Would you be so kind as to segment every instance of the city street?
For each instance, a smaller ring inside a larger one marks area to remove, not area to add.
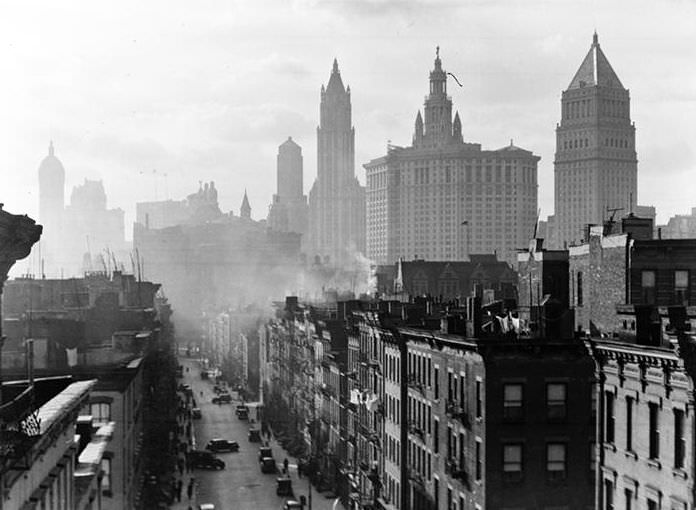
[[[217,454],[227,465],[222,471],[197,469],[184,477],[187,484],[189,476],[195,477],[196,489],[192,499],[188,500],[184,491],[181,503],[176,504],[172,508],[187,510],[190,504],[195,510],[200,503],[214,503],[216,510],[274,510],[281,509],[287,497],[276,496],[276,480],[279,475],[263,474],[259,470],[258,453],[260,443],[249,443],[247,435],[250,423],[238,419],[235,414],[236,403],[219,405],[211,403],[213,396],[213,380],[202,380],[200,376],[201,369],[198,361],[182,357],[178,360],[185,367],[183,383],[191,385],[196,401],[202,412],[202,419],[194,421],[194,449],[203,449],[211,438],[222,438],[236,441],[240,444],[239,452]],[[298,478],[296,459],[288,457],[290,474],[295,496],[298,501],[301,494],[308,498],[308,483],[306,478]],[[312,488],[312,510],[328,510],[334,508],[334,498],[329,499]],[[269,443],[273,450],[273,454],[281,473],[283,460],[288,456],[274,440]],[[342,508],[339,503],[335,508]]]

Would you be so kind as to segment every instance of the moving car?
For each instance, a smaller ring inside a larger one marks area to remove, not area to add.
[[[215,438],[210,440],[206,445],[205,449],[213,452],[222,452],[226,451],[231,452],[239,452],[239,444],[235,441],[226,440],[226,439]]]
[[[269,457],[267,458],[273,458],[272,449],[273,448],[264,446],[259,448],[259,458],[260,462],[263,458]]]
[[[194,450],[188,453],[193,468],[217,469],[221,470],[225,468],[225,463],[211,452],[202,450]]]
[[[273,458],[269,457],[263,457],[260,462],[260,469],[262,473],[267,474],[274,474],[278,472],[277,464]]]
[[[202,417],[202,412],[200,408],[199,408],[196,407],[191,410],[193,419],[201,419]]]
[[[248,420],[248,410],[244,409],[246,410],[240,410],[237,412],[237,416],[239,420]]]
[[[260,430],[258,429],[250,429],[248,433],[248,438],[250,442],[261,442],[261,437]]]
[[[292,497],[294,494],[292,487],[292,482],[290,477],[285,477],[277,478],[277,487],[276,492],[278,496],[288,496]]]
[[[228,393],[221,393],[214,397],[213,396],[212,403],[215,404],[223,404],[230,403],[232,402],[232,398],[230,394]]]
[[[236,406],[236,411],[234,412],[238,415],[242,412],[248,413],[249,409],[245,404],[240,404]]]

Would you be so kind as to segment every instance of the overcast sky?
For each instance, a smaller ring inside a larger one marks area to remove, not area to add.
[[[320,87],[328,81],[333,58],[337,57],[343,81],[351,86],[356,142],[356,173],[364,183],[363,163],[385,153],[387,140],[400,145],[410,144],[416,112],[422,107],[437,44],[441,47],[443,67],[457,76],[464,86],[460,89],[450,79],[449,90],[462,119],[464,139],[494,150],[513,142],[539,155],[539,203],[544,217],[553,211],[553,161],[561,91],[567,87],[589,48],[595,28],[603,50],[631,96],[631,113],[637,129],[639,203],[657,206],[659,222],[696,206],[696,2],[671,0],[589,1],[442,1],[346,0],[202,1],[143,0],[111,2],[3,2],[0,11],[0,135],[1,201],[10,212],[38,215],[37,170],[51,139],[66,170],[66,201],[73,187],[87,179],[103,179],[110,206],[125,209],[129,239],[135,202],[165,198],[180,199],[197,190],[199,181],[215,180],[223,210],[237,213],[246,187],[255,219],[265,218],[274,191],[277,146],[291,135],[303,148],[306,193],[316,176],[316,138]]]

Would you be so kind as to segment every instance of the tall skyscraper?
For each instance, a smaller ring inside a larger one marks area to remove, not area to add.
[[[317,148],[318,152],[317,177],[309,195],[310,223],[308,256],[319,256],[334,266],[345,267],[353,261],[356,253],[365,253],[365,191],[356,178],[354,166],[354,129],[352,125],[350,87],[344,88],[336,59],[332,71],[327,87],[321,89],[320,124],[317,130]]]
[[[417,113],[412,147],[389,146],[387,155],[365,164],[367,179],[367,256],[378,264],[394,264],[401,258],[416,258],[434,261],[468,260],[469,254],[497,253],[498,259],[513,263],[516,258],[516,249],[527,245],[533,233],[537,211],[537,164],[540,158],[512,144],[498,150],[482,150],[480,144],[463,142],[461,120],[457,112],[452,120],[452,100],[447,94],[447,74],[443,69],[438,49],[433,70],[430,74],[430,92],[425,101],[423,116]]]
[[[303,193],[303,160],[301,147],[289,137],[279,148],[277,159],[277,193],[273,197],[273,202],[269,210],[268,223],[272,229],[282,232],[293,232],[305,234],[307,230],[308,212],[307,197]]]
[[[556,130],[557,146],[555,160],[555,230],[554,245],[558,248],[585,240],[585,232],[588,224],[601,224],[615,213],[617,218],[632,212],[637,202],[637,159],[635,147],[635,127],[631,120],[629,91],[625,89],[601,49],[595,32],[591,47],[567,89],[561,94],[562,118]]]
[[[39,185],[39,221],[43,226],[43,234],[37,247],[41,252],[42,261],[38,261],[42,266],[53,269],[59,264],[58,257],[58,251],[61,241],[65,200],[65,171],[61,162],[55,155],[54,146],[51,140],[48,150],[48,154],[42,161],[38,169]]]

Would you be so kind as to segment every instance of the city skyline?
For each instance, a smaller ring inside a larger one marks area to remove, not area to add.
[[[188,10],[183,4],[137,6],[130,4],[113,13],[97,7],[39,5],[42,17],[32,15],[36,5],[14,6],[2,20],[2,52],[9,78],[1,87],[8,100],[2,134],[6,144],[0,159],[7,175],[5,209],[38,217],[38,167],[51,138],[66,172],[66,194],[85,179],[103,179],[110,206],[125,208],[128,238],[136,202],[185,197],[200,179],[218,183],[222,210],[237,212],[246,187],[255,220],[265,217],[274,191],[275,157],[278,145],[290,135],[305,151],[305,194],[316,176],[316,130],[319,120],[316,98],[331,63],[336,57],[351,89],[356,140],[356,175],[365,183],[363,164],[385,152],[386,144],[409,145],[414,111],[421,107],[425,82],[438,44],[447,66],[464,87],[451,84],[450,93],[460,112],[464,139],[495,149],[509,145],[509,139],[539,155],[539,202],[543,218],[552,213],[555,127],[559,119],[559,98],[589,47],[595,28],[612,65],[631,95],[632,117],[637,129],[638,203],[657,206],[659,224],[695,206],[688,192],[696,167],[696,155],[688,143],[696,134],[688,121],[695,107],[695,74],[686,65],[694,55],[696,35],[689,25],[695,7],[681,2],[627,9],[628,2],[602,7],[593,2],[555,3],[537,2],[546,12],[541,18],[510,2],[476,3],[464,7],[434,2],[384,2],[328,3],[300,1],[291,3],[263,2],[256,6],[218,4],[207,12]]]

